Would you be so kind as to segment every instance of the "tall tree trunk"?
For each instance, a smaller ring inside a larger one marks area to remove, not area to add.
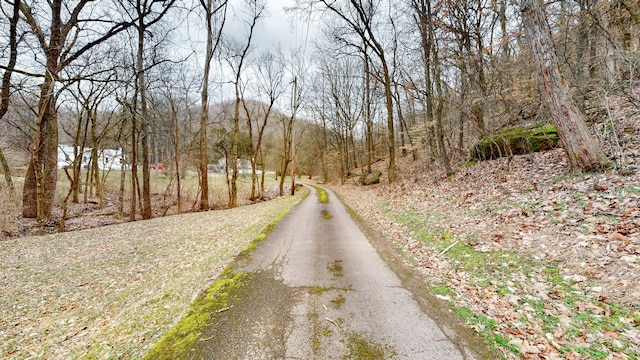
[[[239,86],[239,78],[236,83],[236,98],[234,112],[234,122],[232,142],[231,157],[232,172],[231,177],[231,184],[230,195],[228,205],[229,208],[235,208],[237,205],[237,188],[238,166],[238,155],[239,127],[239,109],[240,101]]]
[[[552,41],[551,32],[547,19],[540,0],[521,0],[521,10],[525,32],[530,44],[533,60],[536,67],[542,100],[558,130],[561,143],[567,155],[572,168],[584,171],[595,171],[603,169],[609,166],[609,162],[602,152],[599,145],[589,131],[583,114],[580,113],[570,93],[569,87],[560,70]]]
[[[19,17],[20,0],[14,0],[12,16],[10,19],[9,44],[9,60],[7,64],[7,68],[3,74],[0,93],[0,120],[4,117],[8,110],[10,101],[10,95],[11,79],[15,65],[17,61],[17,49],[18,45],[17,28]],[[11,169],[10,168],[2,147],[0,147],[0,163],[2,164],[5,180],[9,188],[11,195],[15,195],[15,186],[12,179]]]
[[[122,217],[124,213],[124,201],[125,195],[126,173],[126,167],[124,162],[123,162],[120,173],[120,182],[118,200],[118,213],[120,217]],[[124,153],[123,156],[124,158]]]
[[[90,113],[91,119],[91,125],[92,151],[92,161],[93,173],[96,191],[96,193],[99,199],[99,207],[101,210],[104,206],[104,195],[103,186],[100,175],[99,160],[99,139],[96,132],[97,122],[97,110],[93,109]]]
[[[23,216],[28,218],[47,219],[51,217],[57,179],[57,159],[58,131],[56,110],[55,81],[60,71],[59,60],[64,41],[62,30],[63,24],[61,16],[62,0],[55,0],[49,3],[51,8],[50,39],[49,43],[44,50],[46,54],[46,70],[43,83],[39,86],[41,90],[38,105],[36,127],[36,132],[33,143],[31,156],[25,180],[23,194]],[[32,20],[32,27],[37,27]]]
[[[451,167],[444,140],[443,114],[444,96],[441,82],[441,72],[440,70],[437,46],[433,46],[432,50],[433,52],[433,58],[434,62],[433,67],[436,89],[438,97],[438,102],[435,119],[436,123],[436,134],[438,146],[440,151],[440,155],[447,178],[455,174]],[[430,29],[431,32],[434,29]]]
[[[200,197],[199,210],[207,210],[209,206],[208,163],[209,162],[208,155],[207,125],[208,121],[208,105],[209,97],[208,92],[211,63],[213,56],[213,25],[212,12],[213,0],[207,0],[206,5],[207,40],[206,47],[206,56],[204,66],[203,79],[201,95],[200,130],[199,131],[199,155],[200,161],[199,165],[200,173]]]
[[[137,143],[138,139],[137,134],[137,116],[136,112],[137,104],[137,91],[134,95],[133,107],[130,110],[131,114],[131,162],[130,160],[131,168],[131,187],[130,210],[130,221],[136,221],[138,191],[137,190],[137,160],[138,156],[137,154],[138,150]]]
[[[79,203],[79,195],[81,187],[81,183],[80,179],[81,175],[82,163],[87,136],[88,128],[88,121],[85,121],[85,116],[88,112],[88,106],[86,101],[81,112],[80,117],[76,131],[73,147],[73,152],[74,158],[72,166],[73,166],[73,174],[71,183],[72,191],[72,199],[73,203]]]
[[[146,74],[144,64],[144,38],[147,26],[144,22],[144,18],[140,17],[138,31],[137,72],[136,70],[138,91],[140,98],[140,135],[142,155],[142,170],[143,174],[142,199],[142,205],[141,214],[143,219],[148,219],[152,218],[150,187],[150,174],[149,151],[149,122],[147,104],[146,82],[145,79]]]
[[[38,113],[34,138],[31,151],[32,151],[25,179],[23,194],[23,216],[27,218],[47,219],[51,217],[57,179],[57,146],[58,140],[57,117],[55,113],[55,100],[53,78],[48,72],[41,87],[41,93],[38,108]]]
[[[387,115],[387,140],[389,161],[388,166],[388,177],[390,184],[396,181],[395,168],[396,163],[395,156],[395,123],[393,113],[394,113],[393,104],[393,95],[391,87],[391,79],[388,67],[383,55],[381,56],[385,91],[385,96]]]
[[[15,196],[15,186],[12,180],[11,170],[6,157],[5,157],[3,149],[0,146],[0,163],[2,167],[5,179],[5,183],[6,182],[10,192],[11,196]]]
[[[370,67],[369,63],[370,61],[367,51],[367,45],[364,41],[364,65],[365,87],[364,91],[365,97],[365,114],[366,136],[365,134],[366,142],[366,149],[367,163],[366,168],[367,174],[371,174],[372,170],[371,166],[372,162],[373,134],[373,125],[371,113],[371,90]],[[327,150],[326,141],[326,126],[323,126],[324,130],[325,145],[324,149]],[[323,170],[324,181],[327,181],[326,176],[326,170]]]
[[[181,183],[179,154],[180,154],[179,142],[180,138],[179,124],[178,117],[175,110],[173,112],[174,139],[173,138],[174,150],[174,161],[176,181],[177,205],[177,212],[178,214],[182,213],[182,208]]]
[[[433,41],[430,30],[432,18],[431,15],[431,5],[430,0],[412,0],[412,6],[416,14],[415,19],[420,32],[423,61],[423,68],[425,80],[424,96],[425,106],[423,120],[424,118],[424,124],[430,155],[431,158],[433,154],[432,146],[433,138],[431,135],[433,120],[433,95],[431,75],[431,49],[433,45]]]
[[[251,113],[244,98],[244,94],[242,94],[242,98],[241,100],[244,112],[245,112],[248,133],[249,145],[249,155],[251,170],[251,190],[249,198],[253,202],[256,198],[257,179],[256,166],[256,151],[254,150],[253,139],[253,125],[252,118],[254,114]]]

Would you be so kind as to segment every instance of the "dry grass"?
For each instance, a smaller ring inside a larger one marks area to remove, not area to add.
[[[19,227],[16,221],[16,217],[20,214],[21,208],[20,200],[17,195],[11,193],[7,187],[3,187],[0,191],[0,199],[2,199],[2,205],[0,208],[0,232],[5,236],[20,232],[19,231]]]
[[[130,173],[126,174],[123,214],[119,215],[119,203],[120,171],[110,171],[103,174],[105,197],[105,207],[99,208],[99,199],[89,190],[85,200],[85,188],[83,184],[79,196],[79,203],[74,203],[70,200],[68,204],[69,211],[65,225],[66,232],[124,222],[130,219],[130,201],[129,197]],[[0,211],[0,241],[11,238],[49,234],[58,232],[62,216],[62,203],[69,189],[69,182],[61,170],[58,175],[58,181],[51,219],[44,224],[33,219],[24,219],[21,215],[21,193],[25,178],[13,177],[18,195],[11,197],[0,182],[0,201],[5,205]],[[175,176],[166,173],[151,171],[151,201],[153,217],[178,214],[178,206]],[[188,173],[181,181],[181,213],[199,211],[199,179],[195,173]],[[209,203],[211,208],[218,210],[228,208],[228,191],[224,175],[211,173],[209,177]],[[251,187],[251,178],[247,175],[241,175],[237,180],[238,198],[238,207],[254,203],[249,200]],[[267,177],[265,183],[267,198],[271,199],[277,197],[276,189],[279,182],[271,177]],[[137,218],[141,219],[140,208],[137,208]],[[87,174],[84,171],[81,177],[83,182]]]
[[[173,216],[65,233],[0,241],[0,357],[12,359],[45,359],[138,358],[178,319],[197,293],[207,286],[233,258],[246,245],[281,212],[293,206],[301,198],[297,195],[234,209]]]

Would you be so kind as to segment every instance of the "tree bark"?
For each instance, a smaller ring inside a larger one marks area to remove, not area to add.
[[[451,167],[444,140],[443,114],[444,96],[442,86],[441,75],[437,46],[432,47],[434,64],[433,63],[435,81],[438,98],[438,103],[436,111],[436,133],[437,141],[444,170],[445,170],[447,177],[452,177],[455,173]],[[429,30],[433,32],[433,29]]]
[[[19,17],[20,0],[14,0],[12,17],[10,18],[9,45],[9,60],[7,64],[7,68],[3,74],[0,95],[0,120],[4,117],[8,110],[10,101],[10,95],[11,79],[17,60],[17,49],[18,45],[17,28]],[[15,195],[15,186],[12,179],[11,170],[2,148],[0,146],[0,162],[3,169],[5,180],[12,196]]]
[[[521,0],[521,10],[525,32],[530,45],[534,64],[537,70],[538,79],[542,100],[558,130],[560,141],[568,157],[571,167],[583,171],[597,171],[609,167],[609,161],[603,153],[599,145],[589,131],[583,114],[580,113],[574,100],[571,96],[569,87],[560,70],[557,57],[553,46],[550,28],[540,0]]]
[[[143,219],[150,219],[152,216],[151,204],[150,185],[149,142],[148,144],[149,133],[149,123],[147,107],[147,98],[144,61],[145,33],[148,27],[143,16],[146,10],[139,3],[137,7],[139,18],[139,22],[137,26],[138,38],[136,82],[138,89],[138,93],[140,97],[140,135],[142,155],[142,170],[143,176],[142,199],[142,204],[141,215]]]
[[[207,34],[206,55],[204,66],[203,79],[201,95],[201,102],[200,125],[199,135],[200,173],[200,199],[199,208],[201,211],[209,209],[208,162],[208,147],[207,134],[208,112],[208,100],[209,98],[208,91],[211,63],[213,55],[213,29],[212,10],[213,0],[209,0],[205,3],[201,2],[206,11]]]
[[[366,42],[365,41],[363,46],[364,64],[365,87],[364,91],[365,99],[365,109],[366,149],[367,162],[366,167],[367,174],[371,174],[372,170],[371,166],[373,159],[372,160],[373,153],[373,124],[371,112],[371,90],[370,60],[368,55]],[[323,167],[323,173],[324,181],[327,181],[326,171]],[[326,126],[324,130],[325,140],[324,148],[326,152]]]
[[[97,110],[93,108],[90,112],[91,127],[92,149],[91,157],[92,159],[93,176],[95,184],[96,194],[99,199],[99,207],[100,209],[104,208],[104,195],[103,186],[100,175],[99,158],[98,160],[99,150],[99,138],[96,131],[97,123]]]

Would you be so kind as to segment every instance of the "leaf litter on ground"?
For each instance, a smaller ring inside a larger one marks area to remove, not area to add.
[[[414,162],[407,156],[398,162],[400,178],[397,182],[363,187],[354,179],[333,188],[344,201],[386,237],[408,262],[418,270],[438,297],[450,301],[459,316],[482,335],[505,359],[640,359],[640,180],[640,120],[636,110],[633,115],[616,119],[614,133],[605,122],[596,124],[595,129],[609,157],[615,160],[615,167],[601,174],[572,174],[562,149],[457,166],[455,178],[449,180],[437,164],[428,164],[424,153]]]

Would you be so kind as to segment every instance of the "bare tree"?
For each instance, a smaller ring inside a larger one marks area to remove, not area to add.
[[[231,153],[232,174],[231,181],[230,196],[228,205],[231,209],[237,206],[237,188],[238,166],[238,148],[240,128],[239,129],[240,115],[240,108],[242,100],[242,76],[244,68],[252,43],[255,28],[265,9],[265,4],[263,0],[245,0],[246,10],[245,15],[249,17],[245,20],[249,28],[243,43],[236,44],[235,49],[229,49],[233,52],[228,60],[234,74],[234,78],[233,82],[235,93],[234,111],[233,120],[233,137]]]
[[[0,121],[5,116],[9,108],[11,92],[11,79],[17,60],[18,46],[17,25],[19,21],[20,11],[19,13],[20,4],[20,0],[14,0],[12,8],[12,15],[9,21],[10,26],[9,31],[9,57],[7,65],[4,69],[0,91]],[[11,171],[3,150],[0,146],[0,161],[4,174],[5,180],[10,190],[11,194],[15,194],[15,186],[12,180]]]
[[[584,118],[571,95],[567,82],[560,70],[557,57],[555,53],[549,25],[540,0],[522,0],[521,5],[523,24],[537,71],[540,90],[543,102],[550,114],[556,127],[563,147],[567,155],[572,168],[588,171],[600,170],[608,167],[609,162],[602,152],[600,146],[589,131]]]
[[[57,98],[55,84],[60,81],[61,72],[88,51],[132,26],[134,21],[113,21],[105,17],[93,17],[98,12],[93,9],[84,9],[94,1],[86,0],[79,1],[73,6],[60,0],[48,1],[47,15],[41,19],[35,16],[40,12],[34,12],[33,6],[21,2],[20,9],[23,17],[35,37],[45,57],[45,72],[38,76],[43,79],[41,84],[31,156],[25,180],[23,194],[23,216],[41,219],[50,218],[56,186],[57,174],[58,123],[56,109]],[[40,21],[46,21],[50,24],[46,29]],[[93,31],[85,31],[93,25]],[[102,31],[94,31],[102,27]]]
[[[208,158],[209,148],[207,140],[208,113],[209,93],[208,94],[210,75],[211,63],[214,54],[218,48],[221,38],[221,33],[226,20],[227,0],[199,0],[200,6],[204,11],[207,34],[206,51],[201,96],[200,128],[199,133],[199,147],[200,161],[199,165],[200,177],[200,210],[205,210],[209,208],[208,181]]]
[[[135,134],[138,128],[137,118],[140,122],[140,135],[142,155],[142,170],[143,174],[142,199],[142,219],[148,219],[152,218],[150,183],[149,142],[149,121],[146,76],[146,72],[152,64],[147,64],[145,60],[145,50],[146,46],[145,42],[147,33],[152,26],[160,21],[168,12],[176,0],[167,1],[162,3],[151,0],[135,0],[133,12],[135,20],[135,26],[137,34],[136,75],[135,87],[137,96],[134,99],[134,109],[136,109],[136,116],[133,117],[134,121],[132,128],[132,133]],[[135,208],[136,197],[132,196],[131,220],[135,220],[136,213]],[[135,176],[132,176],[132,189],[137,180]],[[160,3],[159,9],[153,6]]]
[[[395,171],[396,164],[395,157],[395,130],[393,96],[391,72],[384,46],[378,33],[379,29],[376,25],[375,20],[380,2],[372,0],[360,1],[361,0],[335,1],[320,0],[319,2],[325,9],[329,10],[344,22],[349,30],[356,34],[359,39],[364,43],[367,49],[371,49],[380,62],[381,70],[381,74],[378,78],[384,86],[385,102],[387,118],[387,141],[389,161],[388,166],[388,178],[390,183],[394,182],[396,178]],[[358,46],[343,37],[337,35],[337,38],[352,46]]]
[[[271,52],[266,52],[257,59],[257,64],[258,90],[266,101],[259,103],[260,113],[254,116],[251,116],[246,100],[243,96],[243,105],[247,119],[248,124],[251,149],[252,182],[251,199],[257,198],[264,199],[265,187],[265,161],[263,147],[263,142],[266,129],[276,102],[284,93],[286,84],[284,82],[285,71],[282,59]],[[255,149],[253,149],[252,122],[253,117],[256,124],[257,134],[255,145]],[[258,181],[257,174],[258,166],[261,171],[260,181]],[[259,182],[258,193],[256,197],[256,186]]]

